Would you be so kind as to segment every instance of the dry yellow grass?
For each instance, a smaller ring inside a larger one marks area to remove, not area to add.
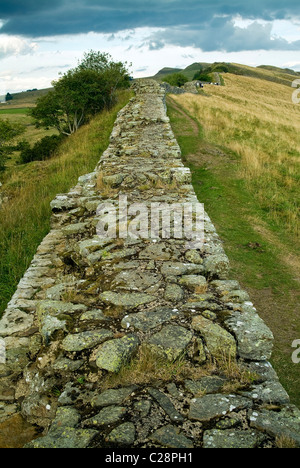
[[[195,365],[187,360],[185,355],[175,361],[169,361],[163,357],[159,357],[144,343],[139,349],[137,356],[132,359],[118,374],[107,374],[101,381],[101,389],[115,388],[134,384],[141,385],[153,384],[155,382],[174,382],[179,384],[188,379],[198,382],[201,378],[214,375],[224,376],[227,380],[223,391],[236,391],[237,389],[249,387],[257,378],[256,374],[252,373],[225,354],[216,360],[210,356],[204,366]]]
[[[283,435],[281,436],[276,438],[276,448],[281,449],[294,449],[298,448],[296,442],[288,436]]]
[[[245,180],[253,193],[258,199],[262,208],[277,222],[284,222],[287,228],[295,234],[299,235],[299,183],[300,173],[299,168],[300,146],[300,105],[293,104],[292,99],[293,89],[280,84],[248,77],[226,74],[224,77],[226,87],[209,86],[205,90],[211,97],[200,95],[184,95],[174,96],[174,100],[200,122],[204,129],[206,140],[226,148],[235,153],[241,160],[239,176]]]
[[[184,357],[174,362],[171,362],[152,353],[151,349],[144,345],[142,345],[139,350],[137,356],[117,374],[108,374],[101,382],[101,386],[102,390],[123,386],[135,384],[142,385],[152,384],[157,381],[166,382],[180,382],[188,378],[196,380],[211,374],[211,366],[197,367],[192,366]]]

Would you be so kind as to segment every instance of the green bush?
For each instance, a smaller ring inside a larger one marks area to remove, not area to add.
[[[167,75],[163,80],[172,86],[180,87],[182,86],[189,81],[187,77],[181,73],[173,73],[175,74]]]
[[[213,67],[213,69],[215,72],[228,73],[229,73],[230,70],[228,65],[224,64],[220,63],[222,64],[218,64]]]
[[[205,82],[212,82],[213,80],[212,74],[211,76],[210,74],[203,72],[200,71],[196,73],[193,78],[193,82],[195,80],[197,80]]]
[[[61,143],[65,138],[61,135],[54,135],[50,136],[46,136],[35,144],[32,148],[28,142],[24,141],[20,144],[21,148],[20,160],[21,164],[25,164],[34,161],[42,161],[51,158],[55,153],[57,149]]]

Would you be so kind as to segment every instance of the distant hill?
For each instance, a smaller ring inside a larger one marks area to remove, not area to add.
[[[13,99],[7,103],[3,104],[0,105],[0,108],[5,107],[6,109],[9,105],[9,108],[13,109],[14,108],[23,108],[34,107],[37,99],[42,96],[48,93],[52,88],[47,88],[47,89],[27,91],[22,92],[18,93],[11,93]]]
[[[283,69],[278,67],[267,65],[263,65],[256,67],[252,67],[240,64],[220,62],[211,63],[199,62],[195,62],[184,69],[172,68],[164,68],[151,78],[153,78],[159,81],[163,81],[163,79],[166,75],[179,72],[183,74],[191,81],[193,78],[196,72],[200,71],[210,73],[216,72],[223,73],[229,73],[244,76],[251,77],[282,84],[289,86],[291,86],[291,82],[298,76],[300,77],[300,73],[287,68]]]
[[[284,68],[284,69],[278,67],[265,65],[263,65],[256,67],[258,68],[267,69],[265,70],[281,72],[283,71],[288,73],[292,75],[300,76],[300,72],[297,72],[293,70],[288,68]]]
[[[197,62],[187,67],[183,70],[184,75],[191,81],[192,81],[194,76],[197,72],[206,70],[212,64],[208,63],[201,62]]]
[[[162,69],[152,78],[153,78],[159,81],[162,81],[165,76],[175,73],[182,72],[182,69],[174,68],[170,68],[166,67]]]

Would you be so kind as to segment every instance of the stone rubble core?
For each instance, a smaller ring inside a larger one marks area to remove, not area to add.
[[[67,194],[58,195],[51,205],[53,211],[52,228],[39,247],[0,323],[0,336],[6,347],[6,364],[0,364],[0,447],[51,448],[161,447],[174,448],[236,448],[275,447],[275,438],[291,441],[300,448],[300,411],[289,403],[289,399],[269,361],[272,353],[273,336],[256,311],[247,293],[241,289],[238,282],[228,278],[229,262],[212,222],[205,213],[205,242],[201,249],[186,250],[183,239],[125,239],[105,240],[96,236],[98,204],[108,201],[116,205],[120,194],[128,196],[128,203],[181,203],[197,201],[191,182],[191,175],[181,161],[181,152],[166,115],[165,92],[155,81],[142,80],[134,84],[135,96],[118,115],[108,147],[94,172],[79,178],[78,184]],[[150,359],[157,363],[158,375],[147,373]],[[141,365],[143,355],[147,362]]]

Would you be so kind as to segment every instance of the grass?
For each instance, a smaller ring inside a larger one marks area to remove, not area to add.
[[[226,87],[213,87],[211,97],[185,95],[168,98],[168,108],[173,130],[181,148],[186,165],[192,169],[194,187],[200,201],[204,203],[207,211],[218,231],[231,262],[231,277],[239,280],[242,286],[248,290],[261,316],[272,330],[275,337],[275,346],[272,362],[284,386],[290,394],[292,402],[300,406],[300,367],[292,363],[292,341],[300,338],[299,287],[299,252],[298,223],[292,221],[297,217],[296,202],[298,169],[299,133],[295,134],[295,126],[299,125],[300,109],[295,109],[295,119],[290,119],[295,107],[291,103],[291,90],[282,85],[268,83],[252,78],[225,75]],[[268,106],[262,90],[272,97]],[[282,209],[277,209],[279,197],[284,201]],[[269,135],[264,132],[269,125]],[[275,122],[271,131],[272,117]],[[244,97],[241,87],[244,82]],[[243,153],[242,148],[250,148]],[[289,183],[286,177],[289,172]],[[288,215],[289,210],[294,216]]]
[[[207,141],[217,144],[231,151],[236,158],[240,159],[239,178],[246,182],[247,188],[254,196],[267,217],[276,224],[282,225],[296,236],[300,236],[299,209],[299,189],[300,173],[299,169],[300,153],[300,107],[293,104],[291,98],[292,90],[283,85],[241,76],[226,75],[226,87],[209,87],[210,98],[187,96],[176,96],[176,102],[183,106],[195,119],[203,123]]]
[[[125,91],[119,95],[119,102],[111,111],[101,113],[86,126],[82,127],[77,133],[70,137],[63,143],[57,156],[44,162],[35,162],[25,165],[8,168],[2,176],[3,189],[9,198],[8,202],[4,204],[0,210],[0,317],[14,292],[19,281],[28,267],[35,253],[38,246],[50,228],[50,201],[59,193],[68,192],[76,183],[79,176],[93,171],[103,152],[108,146],[110,136],[117,113],[128,101],[132,95],[130,91]]]
[[[166,358],[158,356],[145,344],[140,347],[137,355],[125,366],[121,370],[118,374],[107,374],[101,381],[101,390],[126,386],[134,384],[137,385],[154,385],[155,382],[174,382],[179,384],[184,382],[184,380],[189,379],[196,381],[206,376],[210,376],[214,374],[219,374],[228,379],[226,390],[231,391],[249,386],[257,376],[246,370],[231,360],[224,354],[218,361],[208,360],[204,366],[196,366],[190,363],[186,360],[184,355],[176,361],[168,361]]]
[[[29,109],[29,108],[9,108],[5,109],[0,109],[0,115],[8,116],[18,114],[27,114]]]
[[[281,449],[294,449],[298,448],[296,442],[288,437],[283,435],[281,436],[276,438],[276,448]]]
[[[137,356],[131,360],[127,366],[124,366],[118,374],[109,374],[101,381],[101,389],[105,390],[109,388],[116,388],[119,386],[125,386],[135,384],[141,385],[154,384],[154,382],[163,381],[161,382],[178,381],[193,377],[190,373],[194,372],[194,378],[200,378],[209,374],[204,368],[204,367],[196,369],[190,366],[184,358],[174,362],[170,362],[163,358],[159,358],[146,346],[141,346]]]

